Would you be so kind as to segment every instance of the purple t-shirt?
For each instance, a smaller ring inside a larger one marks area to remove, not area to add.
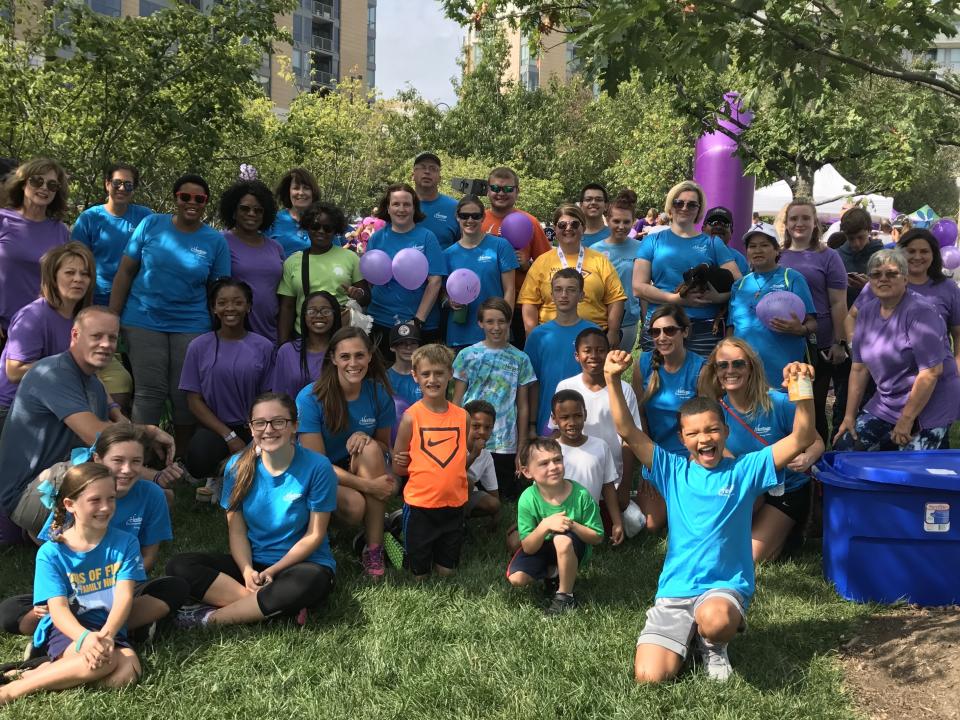
[[[69,347],[73,320],[63,317],[41,297],[21,309],[14,315],[8,330],[8,339],[0,358],[0,407],[11,407],[19,383],[14,383],[9,380],[6,373],[6,359],[32,363],[45,357],[66,351]]]
[[[68,241],[69,232],[66,226],[58,220],[48,218],[42,221],[27,220],[12,208],[0,209],[0,328],[6,330],[16,312],[38,297],[40,285],[40,257],[49,250]]]
[[[929,278],[922,284],[908,284],[908,290],[924,298],[934,306],[944,321],[948,330],[953,327],[960,326],[960,288],[955,281],[948,278],[935,284]],[[866,284],[854,304],[859,310],[864,302],[875,297],[869,284]],[[945,339],[948,347],[950,343],[949,335]]]
[[[848,284],[846,270],[841,257],[835,250],[828,248],[819,252],[811,250],[796,251],[784,250],[778,263],[783,267],[793,268],[801,273],[807,281],[816,310],[817,324],[817,345],[821,348],[831,347],[833,340],[833,324],[830,309],[829,289],[843,290],[845,294]],[[846,297],[844,293],[844,307],[846,307]]]
[[[277,338],[277,320],[279,305],[277,290],[283,272],[283,250],[275,240],[265,237],[264,245],[253,247],[245,243],[230,230],[223,234],[228,244],[231,261],[231,276],[248,284],[253,292],[253,307],[250,316],[251,329],[255,332],[275,343]]]
[[[242,340],[230,340],[218,339],[216,332],[208,332],[194,339],[188,346],[183,366],[179,387],[183,391],[199,393],[214,415],[225,424],[232,426],[246,423],[254,399],[268,388],[272,368],[273,344],[265,338],[250,331]]]
[[[877,391],[865,407],[866,412],[894,424],[899,420],[919,371],[942,363],[943,372],[930,399],[918,418],[919,428],[924,429],[947,426],[957,419],[960,381],[954,359],[942,342],[946,328],[936,309],[927,301],[913,293],[906,293],[888,319],[882,318],[880,301],[875,298],[864,301],[859,310],[851,350],[852,362],[865,364],[877,386]]]
[[[300,359],[300,340],[295,340],[283,344],[278,350],[274,362],[270,384],[271,392],[284,393],[295,399],[302,388],[316,380],[320,374],[325,352],[307,352],[307,374],[302,371]]]

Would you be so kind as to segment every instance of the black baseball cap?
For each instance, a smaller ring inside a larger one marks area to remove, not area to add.
[[[414,340],[418,345],[421,344],[421,333],[419,328],[416,323],[412,321],[398,324],[391,329],[389,342],[390,348],[401,342]]]
[[[413,164],[415,166],[421,162],[425,160],[429,160],[434,162],[438,167],[442,165],[439,157],[433,152],[426,151],[422,152],[415,157]]]
[[[708,210],[704,217],[704,224],[710,224],[714,221],[719,221],[727,223],[729,225],[733,225],[733,216],[730,210],[722,206],[718,206]]]

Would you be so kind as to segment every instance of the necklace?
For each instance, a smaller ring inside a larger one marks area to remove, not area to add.
[[[580,245],[576,267],[576,271],[580,274],[582,274],[582,269],[584,261],[584,246]],[[563,251],[559,245],[558,245],[556,249],[561,265],[565,269],[568,265]]]
[[[761,275],[765,275],[767,273],[760,273],[756,272],[752,273],[754,277],[754,282],[757,288],[756,292],[754,294],[754,300],[756,301],[760,299],[766,287],[773,279],[776,273],[776,268],[774,268],[766,278],[761,286],[759,279]]]

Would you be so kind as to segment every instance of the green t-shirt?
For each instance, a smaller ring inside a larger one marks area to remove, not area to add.
[[[334,245],[326,252],[321,254],[313,253],[309,254],[309,290],[304,292],[302,281],[302,268],[303,252],[296,252],[284,261],[282,277],[277,291],[279,295],[296,298],[295,330],[300,334],[300,311],[305,296],[311,292],[324,290],[333,294],[341,305],[345,305],[349,298],[340,284],[352,285],[362,279],[359,267],[359,257],[351,251]]]
[[[543,519],[559,512],[565,511],[568,518],[585,526],[603,535],[603,527],[598,504],[584,487],[573,481],[569,481],[572,486],[571,492],[559,506],[546,502],[540,493],[538,486],[534,483],[521,494],[517,507],[518,517],[518,531],[521,541],[533,532]],[[585,563],[590,557],[592,546],[588,544],[581,564]],[[552,538],[552,534],[548,534],[546,539]]]

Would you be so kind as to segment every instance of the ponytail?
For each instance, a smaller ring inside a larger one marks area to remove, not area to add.
[[[669,303],[659,307],[651,316],[649,324],[651,328],[655,322],[664,317],[670,318],[683,330],[689,330],[691,323],[684,308],[678,304]],[[662,353],[654,346],[651,356],[651,372],[643,396],[643,403],[647,403],[659,390],[661,386],[660,368],[664,361]]]
[[[663,362],[663,357],[659,350],[654,349],[651,358],[651,369],[650,376],[647,382],[642,399],[642,403],[645,404],[657,393],[661,385],[661,381],[659,369]]]

